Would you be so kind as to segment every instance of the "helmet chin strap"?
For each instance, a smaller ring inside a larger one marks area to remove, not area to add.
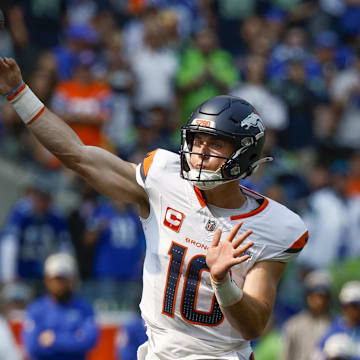
[[[215,188],[215,187],[224,183],[228,181],[223,179],[222,176],[221,172],[221,168],[216,171],[202,170],[196,169],[192,169],[188,172],[189,180],[191,180],[193,184],[199,188],[201,190],[207,190]]]
[[[249,175],[255,172],[258,168],[260,164],[272,161],[274,159],[271,157],[266,157],[261,159],[260,159],[252,164],[250,171],[244,173],[237,179],[225,179],[222,177],[221,168],[215,171],[194,169],[190,169],[188,172],[189,180],[196,186],[201,190],[209,190],[227,182],[233,181],[244,178]]]

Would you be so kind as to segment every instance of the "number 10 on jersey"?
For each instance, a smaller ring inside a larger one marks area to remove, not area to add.
[[[216,326],[220,324],[224,318],[219,305],[214,294],[209,300],[211,303],[211,310],[207,312],[196,310],[196,305],[202,273],[204,271],[209,271],[204,255],[194,255],[186,266],[185,276],[181,299],[180,310],[181,316],[186,322],[199,325],[210,326]],[[172,242],[168,252],[170,259],[164,293],[163,306],[162,313],[167,316],[174,317],[177,293],[184,264],[185,257],[187,252],[187,247]]]

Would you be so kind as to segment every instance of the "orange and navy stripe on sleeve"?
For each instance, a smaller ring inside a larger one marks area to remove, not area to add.
[[[308,231],[306,231],[301,237],[292,244],[293,245],[284,252],[289,253],[295,253],[299,252],[303,249],[306,244],[308,240]]]
[[[156,150],[153,151],[148,153],[141,164],[140,171],[143,182],[145,182],[147,176],[150,168],[152,164],[155,154],[158,151]]]
[[[21,92],[26,88],[26,85],[23,81],[19,86],[15,88],[11,91],[6,96],[7,101],[11,101],[12,100]]]

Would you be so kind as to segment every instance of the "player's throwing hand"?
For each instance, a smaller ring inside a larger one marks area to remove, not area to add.
[[[230,268],[247,260],[251,256],[247,255],[241,255],[252,246],[255,244],[251,241],[243,245],[244,240],[252,233],[252,230],[247,230],[239,236],[235,238],[235,237],[242,225],[242,222],[238,222],[230,232],[226,239],[220,242],[221,234],[222,232],[220,228],[216,230],[212,243],[208,250],[206,257],[206,262],[209,268],[212,279],[217,282],[221,282],[225,277]]]
[[[0,94],[5,96],[11,92],[15,88],[19,86],[22,82],[22,77],[20,69],[15,60],[11,58],[0,58]]]

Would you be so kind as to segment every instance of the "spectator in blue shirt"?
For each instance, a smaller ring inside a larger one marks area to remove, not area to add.
[[[112,203],[106,199],[100,198],[93,213],[88,219],[83,239],[86,246],[94,248],[94,255],[92,267],[92,271],[93,281],[88,281],[84,283],[82,290],[87,297],[97,302],[101,300],[106,306],[111,307],[133,309],[135,310],[134,306],[138,304],[138,298],[141,293],[141,284],[142,270],[145,242],[145,238],[138,215],[131,206]]]
[[[25,348],[31,360],[85,360],[87,352],[94,347],[98,336],[98,330],[95,324],[94,312],[90,304],[81,299],[74,294],[74,289],[76,282],[77,274],[77,270],[74,258],[68,254],[62,253],[52,254],[46,261],[44,270],[45,276],[45,283],[48,293],[31,304],[28,308],[23,331],[23,340]]]
[[[87,225],[87,229],[84,237],[86,242],[95,244],[95,254],[93,268],[93,276],[99,279],[109,279],[121,281],[134,280],[140,280],[145,243],[144,235],[139,218],[135,211],[131,207],[115,204],[105,199],[99,202],[93,214],[89,219]]]
[[[11,211],[3,229],[0,239],[0,280],[6,283],[18,280],[41,280],[44,261],[51,254],[59,251],[64,252],[70,252],[72,248],[65,216],[60,212],[55,210],[52,205],[51,193],[49,189],[34,185],[29,189],[27,194],[16,203]]]

